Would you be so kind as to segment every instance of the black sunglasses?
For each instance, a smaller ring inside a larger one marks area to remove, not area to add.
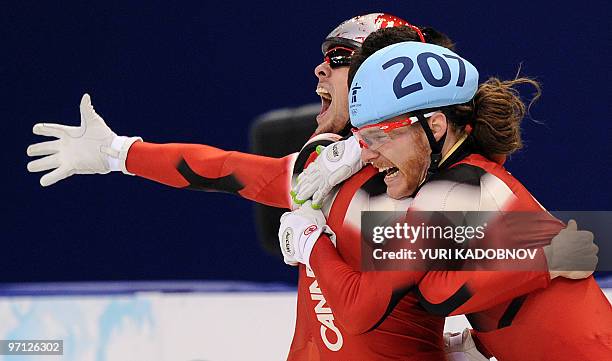
[[[329,64],[332,69],[345,66],[350,66],[351,58],[355,50],[349,48],[343,47],[334,47],[325,53],[324,58],[324,62]]]

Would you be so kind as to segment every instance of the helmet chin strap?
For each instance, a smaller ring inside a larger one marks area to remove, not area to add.
[[[423,129],[426,135],[431,149],[430,164],[429,168],[427,172],[427,179],[434,173],[438,170],[439,164],[442,158],[442,149],[445,141],[446,135],[446,131],[439,141],[436,140],[430,127],[423,113],[419,113],[421,114],[416,115],[419,123]]]

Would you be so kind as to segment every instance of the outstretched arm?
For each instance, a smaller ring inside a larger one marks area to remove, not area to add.
[[[85,94],[82,98],[80,105],[81,122],[79,126],[45,123],[36,124],[33,129],[34,134],[57,138],[29,146],[27,152],[30,157],[43,156],[28,163],[28,170],[34,172],[51,171],[41,177],[40,182],[42,186],[49,186],[74,174],[105,174],[115,170],[128,174],[134,174],[175,187],[212,191],[223,191],[233,193],[260,203],[280,207],[289,208],[291,204],[289,194],[290,183],[294,164],[297,154],[279,158],[272,158],[230,151],[224,151],[210,146],[185,144],[161,144],[143,143],[141,138],[117,136],[94,109],[89,95]]]
[[[284,208],[290,208],[290,200],[289,191],[293,166],[297,153],[281,158],[273,158],[232,151],[226,151],[206,145],[186,144],[156,144],[144,142],[136,142],[131,147],[127,155],[126,168],[130,173],[174,187],[208,191],[216,191],[232,193],[263,204]]]

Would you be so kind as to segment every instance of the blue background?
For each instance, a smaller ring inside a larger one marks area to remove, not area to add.
[[[418,25],[430,25],[446,33],[457,43],[457,52],[477,66],[483,79],[490,75],[512,79],[521,63],[522,74],[536,77],[543,84],[544,96],[532,109],[532,115],[540,124],[526,119],[524,123],[526,149],[512,157],[507,166],[547,208],[565,210],[610,210],[611,138],[609,10],[604,1],[588,1],[569,6],[550,1],[472,2],[360,2],[356,1],[262,2],[60,2],[4,2],[0,11],[0,117],[2,128],[2,233],[0,241],[0,282],[15,281],[152,279],[233,279],[294,282],[297,274],[276,257],[264,253],[255,237],[251,203],[231,195],[176,190],[142,179],[115,174],[103,176],[76,176],[45,189],[38,184],[39,175],[26,172],[26,145],[44,140],[31,134],[31,125],[40,121],[79,124],[78,104],[82,93],[89,92],[98,111],[117,134],[138,135],[152,142],[189,142],[210,144],[226,149],[248,151],[248,129],[252,118],[270,109],[319,101],[314,91],[317,82],[312,70],[321,60],[320,42],[339,22],[358,14],[383,10],[402,17]]]

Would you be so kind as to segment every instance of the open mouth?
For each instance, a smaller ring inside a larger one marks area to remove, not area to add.
[[[385,178],[386,180],[389,179],[396,177],[398,174],[399,176],[399,169],[396,167],[386,167],[384,168],[379,168],[379,172],[381,172],[385,173]]]
[[[321,87],[317,87],[316,92],[320,97],[321,99],[321,107],[320,112],[318,116],[320,116],[327,112],[329,108],[332,101],[332,97],[330,93],[325,89]]]

